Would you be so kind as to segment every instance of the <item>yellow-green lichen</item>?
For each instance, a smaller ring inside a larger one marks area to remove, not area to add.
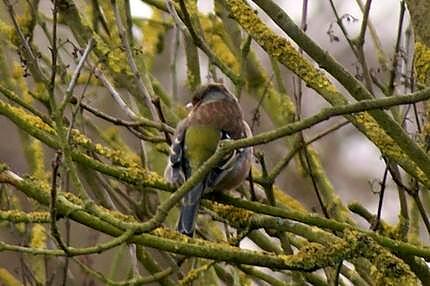
[[[236,20],[270,56],[276,59],[296,74],[309,86],[323,94],[326,93],[335,93],[337,92],[335,87],[322,72],[318,70],[311,64],[284,38],[279,36],[269,29],[263,21],[259,19],[254,10],[241,0],[232,0],[227,1],[227,5],[232,15]]]
[[[264,48],[267,53],[287,67],[296,74],[309,86],[318,92],[333,105],[345,104],[346,100],[336,89],[335,87],[323,73],[317,69],[302,56],[298,52],[286,39],[279,36],[269,29],[262,20],[259,19],[254,10],[250,7],[242,0],[228,0],[227,5],[231,14],[236,20],[254,39],[258,43]],[[388,153],[387,156],[398,162],[403,168],[416,177],[427,186],[429,186],[430,181],[426,178],[421,170],[417,167],[415,163],[411,162],[400,148],[392,145],[393,140],[384,133],[376,122],[371,120],[367,114],[365,122],[353,121],[354,124],[374,142],[375,142],[382,152]],[[361,124],[371,122],[375,123],[372,131],[368,128],[364,128]],[[385,147],[391,147],[391,149],[386,150]]]
[[[33,90],[30,94],[34,98],[43,102],[48,102],[49,98],[46,87],[44,83],[36,82]]]
[[[380,150],[383,154],[390,158],[391,158],[406,169],[413,170],[414,176],[423,183],[427,186],[430,186],[430,182],[422,170],[413,162],[409,158],[400,148],[394,141],[390,136],[389,136],[381,129],[379,127],[375,120],[367,113],[359,113],[354,116],[354,120],[358,123],[361,130]]]
[[[46,244],[47,238],[46,230],[44,226],[40,224],[35,224],[32,229],[31,234],[31,240],[30,245],[32,248],[41,249],[46,248]]]
[[[428,122],[425,122],[423,127],[422,129],[423,135],[425,139],[426,142],[428,142],[428,140],[430,137],[430,116],[429,116],[430,114],[426,115],[426,121]],[[427,102],[426,105],[429,105]]]
[[[117,127],[113,126],[109,128],[108,128],[101,134],[104,140],[105,139],[108,143],[109,141],[109,145],[117,150],[121,150],[121,154],[120,157],[125,158],[127,162],[134,162],[129,164],[139,164],[140,160],[139,156],[131,150],[129,146],[124,142],[119,133],[119,131]]]
[[[223,33],[226,33],[221,22],[218,18],[210,16],[208,17],[202,16],[200,17],[202,29],[204,33],[204,37],[207,42],[217,57],[221,59],[234,73],[238,74],[240,70],[240,64],[233,53],[225,42]]]
[[[188,67],[186,72],[187,78],[187,86],[192,90],[198,86],[200,82],[200,80],[198,76],[196,75],[195,74],[192,69]]]
[[[62,192],[61,194],[69,201],[74,204],[79,206],[83,206],[83,201],[77,196],[72,193],[68,192]]]
[[[17,63],[16,63],[12,65],[11,74],[11,75],[14,79],[21,78],[24,76],[25,72],[24,67],[21,65]]]
[[[179,281],[179,285],[188,285],[197,279],[198,279],[199,276],[209,269],[212,265],[212,263],[207,263],[197,268],[193,269],[187,273],[187,274],[184,278]]]
[[[220,204],[222,203],[212,202],[209,206],[209,208],[215,212],[221,217],[227,220],[236,226],[244,226],[249,225],[253,216],[253,213],[247,210],[228,205]]]
[[[31,15],[30,10],[27,5],[25,11],[16,16],[17,23],[24,37],[28,37],[32,33],[32,29],[34,24],[34,20]],[[7,40],[12,44],[17,47],[21,46],[22,42],[20,37],[14,27],[0,20],[0,33],[6,36]]]
[[[144,169],[139,166],[134,166],[136,167],[129,167],[124,169],[124,170],[125,171],[120,174],[120,178],[125,180],[129,182],[139,183],[143,183],[149,185],[155,186],[156,185],[165,185],[165,181],[163,177],[154,172]]]
[[[6,38],[7,38],[10,42],[15,33],[15,29],[11,25],[4,22],[5,21],[0,21],[0,34]]]
[[[410,223],[409,219],[405,218],[400,214],[399,215],[399,220],[396,226],[396,227],[393,228],[393,231],[389,231],[391,230],[391,226],[390,228],[387,227],[388,236],[394,239],[400,240],[402,241],[406,240],[407,235],[409,230],[410,224]]]
[[[30,264],[34,277],[37,282],[37,284],[44,285],[46,281],[46,272],[45,261],[42,256],[30,256],[29,258],[31,262]],[[31,233],[31,237],[30,246],[35,249],[45,249],[47,241],[47,235],[46,230],[44,226],[40,224],[35,224],[32,229]]]
[[[291,209],[302,212],[307,212],[306,208],[298,201],[282,191],[278,186],[274,186],[273,189],[275,198],[277,202],[282,204]]]
[[[258,94],[262,96],[266,89],[266,92],[263,103],[264,108],[269,111],[271,120],[278,126],[280,125],[289,123],[293,121],[295,117],[296,109],[294,104],[288,96],[284,94],[278,92],[272,87],[268,88],[261,86],[258,90]]]
[[[0,209],[0,221],[4,220],[16,223],[23,222],[49,222],[50,217],[48,212],[34,212],[28,213],[21,211],[17,210],[13,210],[1,211]]]
[[[136,223],[138,222],[137,219],[132,216],[124,214],[118,211],[106,209],[106,208],[99,206],[97,206],[98,211],[103,214],[109,216],[122,222],[129,223]]]
[[[96,45],[96,50],[99,57],[103,59],[111,71],[118,74],[132,75],[131,71],[129,67],[127,57],[125,52],[121,47],[120,49],[121,45],[118,41],[115,46],[115,41],[111,42],[109,46],[105,41],[104,41],[96,34],[93,35]]]
[[[373,265],[370,274],[374,280],[376,286],[395,285],[418,285],[417,278],[406,263],[375,242],[368,236],[356,231],[346,230],[344,233],[344,238],[350,246],[354,245],[355,253],[354,257],[363,257],[368,259]]]
[[[22,208],[21,203],[19,199],[15,194],[9,193],[8,196],[8,205],[10,209],[15,210],[21,210]],[[17,231],[22,234],[25,232],[26,228],[24,223],[17,223],[14,225]]]
[[[415,44],[415,54],[414,63],[418,82],[422,84],[427,85],[430,83],[430,49],[428,46],[421,42],[417,41]]]
[[[249,276],[242,272],[239,272],[239,285],[245,286],[249,286],[254,285],[253,282]]]
[[[118,31],[117,24],[116,24],[114,12],[111,5],[108,1],[101,1],[100,4],[100,8],[102,12],[110,33],[109,42],[104,41],[97,33],[93,33],[93,37],[96,43],[96,47],[95,48],[98,56],[105,59],[105,63],[108,65],[110,70],[117,74],[121,74],[132,75],[131,71],[129,67],[126,53],[122,47],[123,47]]]
[[[4,268],[0,268],[0,284],[6,286],[21,286],[24,285],[7,270]]]
[[[131,152],[124,152],[118,149],[113,149],[102,145],[98,143],[96,144],[93,143],[90,138],[83,134],[77,129],[72,129],[71,133],[73,142],[76,144],[83,146],[88,149],[99,154],[112,161],[112,163],[121,166],[125,167],[136,168],[140,166],[139,158],[135,154]]]
[[[220,242],[216,243],[201,239],[193,238],[191,238],[176,231],[163,227],[159,227],[154,230],[151,233],[157,236],[168,239],[173,240],[180,242],[185,243],[205,246],[208,250],[206,251],[215,251],[220,248],[224,248],[222,249],[228,248],[232,250],[238,250],[238,248],[223,242]],[[180,247],[178,244],[178,248]]]
[[[142,41],[140,43],[142,46],[142,51],[148,67],[152,67],[155,56],[163,50],[163,45],[165,33],[167,32],[167,27],[166,23],[160,23],[159,20],[162,19],[162,15],[160,11],[154,8],[151,19],[143,21],[136,21],[137,26],[141,28],[143,35]]]
[[[180,233],[164,227],[159,227],[155,229],[151,232],[151,233],[157,236],[169,239],[174,240],[185,242],[189,242],[191,239],[190,237],[180,234]]]
[[[43,148],[42,144],[39,140],[31,138],[29,143],[28,148],[32,158],[31,163],[32,176],[40,180],[47,180],[48,178],[48,173],[46,172],[44,158]]]
[[[53,129],[40,118],[37,116],[31,114],[31,113],[27,112],[22,108],[11,105],[0,101],[0,105],[3,105],[4,108],[7,109],[17,117],[26,122],[28,125],[38,129],[40,129],[50,134],[54,134],[55,133]]]
[[[350,258],[353,247],[348,245],[345,241],[340,241],[328,246],[323,246],[319,244],[315,243],[309,243],[301,248],[299,252],[293,255],[280,255],[284,260],[286,265],[299,269],[318,269],[327,266],[333,266],[340,261],[345,258]]]

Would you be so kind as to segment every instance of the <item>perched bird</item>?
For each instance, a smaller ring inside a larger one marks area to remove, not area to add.
[[[251,136],[251,131],[248,125],[244,120],[241,108],[236,98],[221,84],[211,84],[200,87],[193,96],[191,110],[188,116],[178,124],[172,145],[168,165],[165,171],[165,178],[178,187],[215,153],[221,140],[242,138]],[[210,171],[203,180],[193,187],[184,197],[178,224],[178,231],[189,236],[193,236],[195,220],[200,204],[201,197],[205,192],[229,190],[236,188],[244,181],[250,170],[252,155],[252,146],[234,151],[230,154],[217,166]]]

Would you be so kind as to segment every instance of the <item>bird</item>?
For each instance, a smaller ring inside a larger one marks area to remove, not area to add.
[[[221,141],[238,139],[252,136],[251,130],[244,118],[243,112],[237,99],[223,84],[211,83],[198,87],[192,97],[191,110],[187,117],[178,123],[170,149],[170,153],[164,175],[167,181],[178,187],[191,177],[216,151]],[[202,195],[209,192],[233,190],[241,184],[248,176],[252,161],[252,147],[245,147],[231,152],[185,195],[183,199],[177,227],[178,232],[193,238],[196,217],[198,212]]]

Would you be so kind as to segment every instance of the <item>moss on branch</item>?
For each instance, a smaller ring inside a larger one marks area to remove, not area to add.
[[[256,12],[242,0],[228,0],[227,4],[231,14],[244,29],[273,57],[297,74],[307,85],[315,90],[334,106],[346,104],[346,99],[337,91],[335,87],[322,72],[318,70],[303,57],[298,52],[287,40],[271,31],[255,13]],[[428,181],[430,177],[430,160],[420,147],[403,131],[401,127],[384,112],[376,110],[363,114],[359,120],[352,115],[346,117],[362,132],[386,155],[401,166],[413,176]],[[364,100],[372,97],[362,84],[350,74],[297,27],[284,11],[271,1],[253,1],[269,14],[277,24],[311,56],[317,63],[328,71],[358,100]],[[384,150],[387,145],[393,148]],[[372,125],[372,132],[367,128]]]

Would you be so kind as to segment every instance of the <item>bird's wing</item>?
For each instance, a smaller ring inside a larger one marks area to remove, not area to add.
[[[238,149],[227,155],[225,159],[218,164],[209,174],[207,180],[207,188],[205,192],[210,192],[213,188],[218,187],[220,183],[227,175],[232,176],[236,176],[243,177],[241,169],[249,169],[251,161],[252,153],[252,147]],[[243,121],[245,132],[244,137],[249,137],[253,135],[247,123]],[[231,139],[228,133],[224,132],[221,140]],[[221,184],[222,187],[226,187],[227,189],[231,189],[236,187],[236,183],[230,186],[225,186],[225,184]],[[237,181],[243,181],[238,179]]]
[[[181,166],[184,174],[187,179],[204,164],[211,155],[215,152],[221,137],[219,130],[210,126],[196,125],[188,127],[185,132],[182,152]],[[177,227],[178,231],[189,236],[193,235],[195,223],[195,219],[198,212],[201,197],[207,186],[207,178],[211,176],[211,171],[205,178],[194,186],[184,197],[182,201],[181,213]]]
[[[184,154],[183,149],[185,134],[187,127],[187,121],[183,120],[178,124],[170,150],[167,167],[166,167],[164,175],[167,180],[174,185],[179,186],[185,181],[186,175],[184,172],[184,165],[183,167],[184,162],[183,158]]]

